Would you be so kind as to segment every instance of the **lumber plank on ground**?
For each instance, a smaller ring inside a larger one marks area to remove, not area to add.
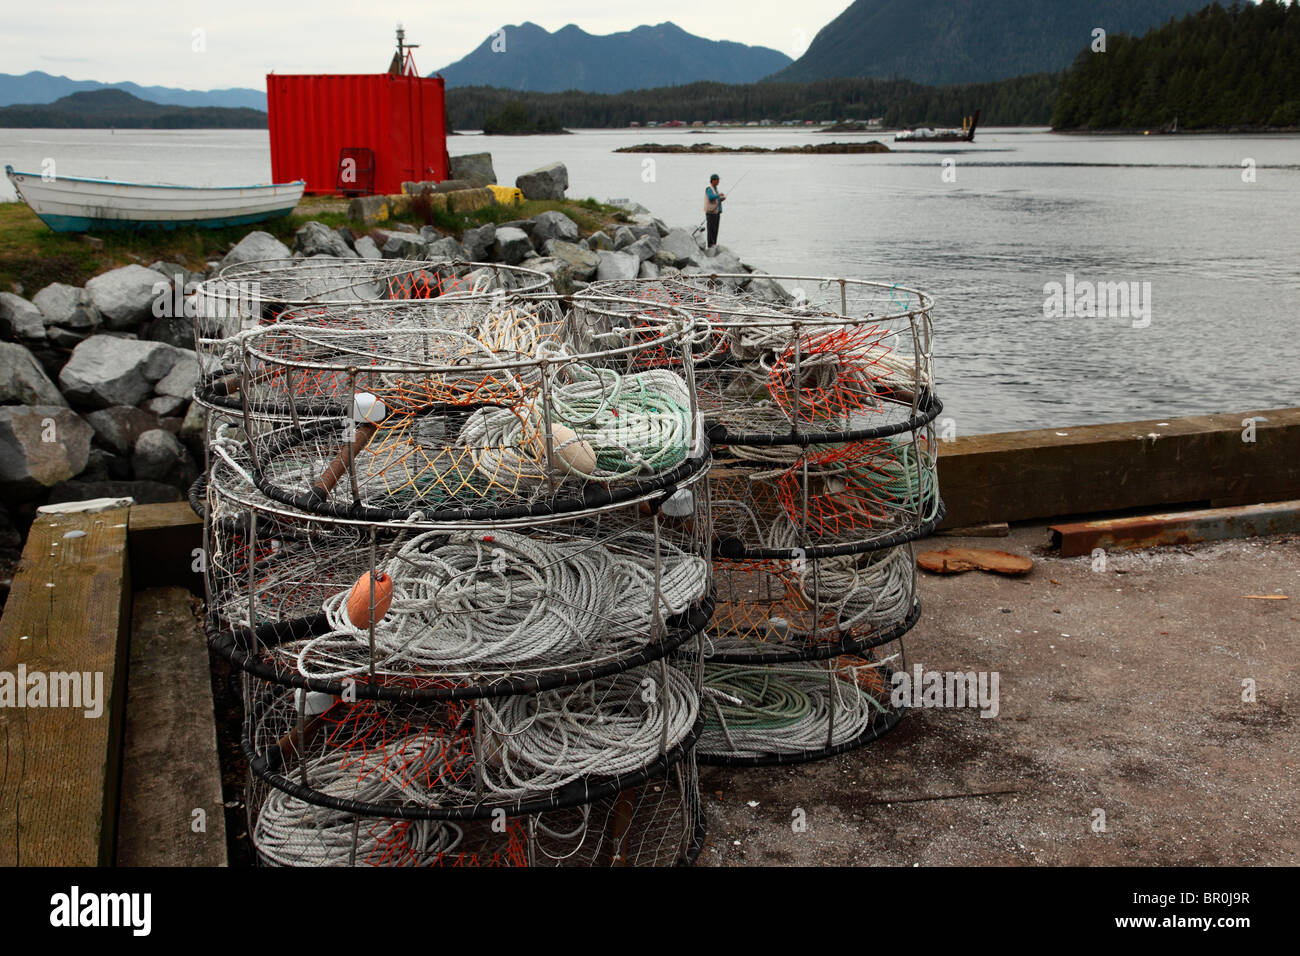
[[[0,625],[0,674],[69,672],[90,673],[91,691],[99,674],[102,713],[88,718],[84,707],[0,707],[0,866],[91,866],[112,864],[114,853],[130,595],[126,507],[96,513],[39,515],[33,523]]]

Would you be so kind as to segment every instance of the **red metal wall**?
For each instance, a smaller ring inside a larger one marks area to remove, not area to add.
[[[411,75],[269,75],[267,85],[272,172],[275,183],[305,179],[307,193],[335,193],[340,149],[347,147],[366,147],[375,151],[375,193],[400,193],[403,180],[444,180],[449,178],[449,159],[446,145],[444,80],[440,77],[423,78]]]

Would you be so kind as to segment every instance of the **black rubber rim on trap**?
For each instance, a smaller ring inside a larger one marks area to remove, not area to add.
[[[401,702],[440,701],[503,697],[542,692],[614,675],[664,658],[702,632],[709,624],[715,608],[715,595],[711,592],[683,614],[667,619],[667,634],[664,639],[599,664],[560,664],[540,675],[524,675],[495,679],[489,683],[462,683],[468,679],[462,675],[444,676],[433,674],[389,675],[382,679],[388,683],[369,684],[362,673],[351,681],[309,678],[283,665],[273,663],[239,646],[233,631],[216,628],[211,620],[205,622],[209,647],[213,652],[251,675],[275,685],[326,693],[336,697],[353,696],[358,700]],[[323,614],[288,622],[273,622],[281,640],[302,639],[329,628]],[[410,680],[457,681],[456,686],[410,687]],[[247,639],[248,628],[241,628],[239,632]]]
[[[723,423],[706,419],[706,433],[714,446],[739,445],[767,447],[792,445],[833,444],[887,437],[914,431],[930,423],[942,412],[943,403],[931,389],[923,388],[918,398],[917,411],[902,421],[889,425],[824,432],[757,433],[731,429]]]

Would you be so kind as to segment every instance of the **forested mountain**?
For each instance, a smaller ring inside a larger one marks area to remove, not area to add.
[[[571,128],[628,126],[631,122],[758,120],[786,121],[882,118],[886,125],[960,125],[963,116],[981,108],[983,125],[1047,125],[1061,78],[1059,74],[1040,74],[991,83],[933,88],[906,81],[847,79],[802,83],[763,83],[736,85],[705,83],[608,95],[581,93],[530,93],[487,87],[454,88],[447,93],[449,120],[454,129],[481,129],[486,118],[512,104],[519,104],[532,119]]]
[[[1250,3],[1226,9],[1217,4],[1139,38],[1109,37],[1105,54],[1082,50],[1069,71],[1053,113],[1052,125],[1064,129],[1091,128],[1096,129],[1154,128],[1169,125],[1176,119],[1180,129],[1247,126],[1300,126],[1300,4],[1264,0],[1258,6]]]
[[[105,89],[118,89],[123,90],[142,100],[168,105],[199,107],[211,106],[237,108],[243,107],[267,111],[265,90],[234,88],[206,91],[189,90],[157,86],[144,86],[131,82],[107,83],[91,80],[73,80],[65,76],[56,76],[40,71],[32,71],[22,75],[0,74],[0,106],[19,104],[49,104],[72,93]]]
[[[920,83],[945,84],[990,81],[1019,75],[1063,70],[1091,39],[1094,28],[1104,29],[1108,35],[1122,32],[1139,33],[1205,6],[1206,0],[857,0],[817,34],[802,57],[772,77],[776,81],[804,81],[834,77],[862,76],[909,79]]]
[[[147,102],[120,90],[101,89],[75,93],[48,104],[31,104],[0,107],[0,128],[140,128],[163,129],[199,128],[267,128],[267,114],[253,109],[209,107],[189,108]]]
[[[451,87],[483,85],[519,90],[554,92],[572,90],[608,93],[705,81],[744,83],[755,81],[792,62],[788,56],[775,50],[726,41],[715,41],[695,36],[668,22],[607,35],[592,35],[571,24],[552,33],[529,21],[516,26],[507,26],[490,36],[466,57],[438,71]]]

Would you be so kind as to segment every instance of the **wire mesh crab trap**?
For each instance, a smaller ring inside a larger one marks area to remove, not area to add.
[[[698,763],[710,765],[757,766],[795,763],[828,757],[863,746],[891,730],[900,721],[905,708],[894,701],[892,674],[895,669],[906,669],[901,640],[877,648],[820,661],[803,661],[759,666],[710,662],[704,667],[703,692],[704,727],[696,749]]]
[[[704,830],[694,758],[689,754],[667,770],[617,792],[570,807],[514,816],[499,812],[486,819],[431,820],[394,818],[351,812],[314,804],[253,776],[248,789],[248,829],[260,863],[271,866],[644,866],[687,865],[695,860],[703,844]]]
[[[901,717],[876,684],[900,639],[920,618],[912,541],[932,531],[944,515],[937,484],[933,422],[943,407],[933,391],[931,297],[901,286],[847,279],[699,275],[617,283],[597,283],[577,297],[596,325],[634,329],[657,308],[684,311],[706,322],[689,355],[715,457],[709,481],[716,604],[707,642],[707,728],[699,750],[702,762],[790,762],[827,756],[872,741]],[[585,302],[590,293],[642,303],[636,308]]]
[[[703,835],[692,749],[700,731],[700,636],[713,611],[707,477],[709,447],[694,399],[691,364],[648,370],[634,357],[641,348],[688,349],[696,330],[690,316],[655,317],[657,336],[590,335],[552,296],[441,296],[430,300],[299,307],[238,336],[239,413],[212,432],[204,498],[209,644],[243,670],[251,836],[263,863],[313,865],[660,864],[693,860]]]
[[[914,431],[934,419],[943,408],[934,393],[931,368],[933,299],[925,293],[892,285],[856,280],[790,276],[762,276],[765,291],[781,290],[778,280],[793,284],[797,293],[777,302],[734,287],[755,280],[747,274],[734,276],[693,276],[595,283],[574,298],[576,307],[588,314],[587,325],[634,332],[659,309],[685,312],[703,319],[691,353],[702,411],[715,444],[802,445],[886,437]],[[667,365],[676,357],[649,353],[653,360]]]
[[[213,278],[201,284],[196,292],[194,321],[200,374],[195,397],[207,408],[231,413],[240,411],[237,336],[242,331],[279,321],[282,313],[299,311],[308,305],[342,307],[389,301],[424,300],[446,297],[461,299],[489,299],[502,293],[553,293],[553,284],[545,274],[522,267],[455,261],[434,262],[313,256],[308,258],[260,260],[230,265]],[[337,312],[319,313],[326,322],[336,320]],[[311,312],[295,316],[298,322],[311,322]]]
[[[431,520],[491,520],[578,511],[639,498],[649,491],[669,487],[702,468],[708,453],[693,386],[693,367],[642,369],[637,357],[646,349],[687,350],[696,331],[696,319],[681,314],[648,316],[643,325],[657,327],[629,344],[618,335],[593,336],[576,312],[566,313],[555,299],[507,299],[467,302],[443,299],[364,311],[352,326],[281,323],[246,334],[241,340],[244,415],[254,475],[262,492],[281,503],[322,515],[379,521],[404,520],[418,512]],[[254,429],[256,422],[282,424]]]
[[[572,515],[485,522],[435,524],[421,519],[386,523],[327,518],[286,508],[258,492],[234,441],[214,445],[214,463],[207,490],[207,628],[211,648],[245,670],[270,682],[355,698],[397,701],[469,699],[539,691],[612,675],[659,660],[693,640],[707,624],[713,608],[704,469],[673,488],[649,491],[639,500]]]

